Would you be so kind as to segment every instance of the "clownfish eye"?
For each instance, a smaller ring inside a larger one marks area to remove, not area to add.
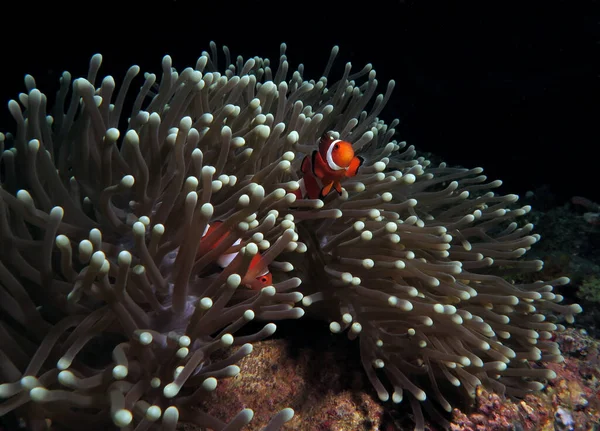
[[[339,149],[339,144],[335,144],[334,147],[334,149]]]
[[[267,278],[266,277],[262,277],[261,280],[262,283],[266,283],[267,282]]]

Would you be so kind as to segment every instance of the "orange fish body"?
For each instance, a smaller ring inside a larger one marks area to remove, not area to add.
[[[222,223],[221,221],[216,221],[211,224],[207,224],[207,225],[202,236],[202,239],[206,238],[213,234]],[[211,247],[211,250],[219,246],[226,237],[228,233],[225,233],[219,237]],[[200,249],[199,247],[199,251],[200,253]],[[233,244],[236,245],[238,244]]]
[[[245,283],[245,286],[253,290],[259,290],[267,286],[272,285],[272,275],[267,266],[263,272],[255,277],[250,279],[250,281]],[[249,266],[248,271],[251,271],[259,265],[261,260],[261,256],[258,252],[251,261]]]
[[[329,134],[325,134],[320,140],[318,150],[315,150],[310,156],[306,155],[302,162],[301,169],[303,176],[301,180],[300,189],[295,196],[301,198],[305,196],[310,199],[325,198],[333,188],[340,194],[342,193],[341,181],[346,178],[355,176],[363,162],[361,157],[355,156],[353,148],[351,143],[339,139],[335,139]]]
[[[244,285],[249,288],[255,290],[259,290],[264,287],[272,285],[272,275],[267,267],[265,270],[249,281],[244,283],[245,280],[243,280]],[[217,258],[217,264],[222,268],[226,268],[235,258],[239,252],[237,252],[223,254]],[[202,238],[208,237],[223,223],[220,221],[215,221],[207,226],[203,234]],[[261,262],[261,256],[258,252],[252,259],[248,268],[248,272],[254,270]],[[213,249],[220,245],[227,235],[226,233],[216,240],[216,242],[210,247]],[[238,246],[241,242],[240,238],[233,243],[233,246]]]

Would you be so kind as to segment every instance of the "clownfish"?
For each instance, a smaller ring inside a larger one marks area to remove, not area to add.
[[[296,197],[300,199],[307,196],[310,199],[324,199],[334,188],[340,195],[342,192],[341,180],[345,178],[352,177],[356,175],[364,160],[362,157],[356,156],[351,143],[338,139],[333,138],[328,132],[320,139],[318,150],[314,150],[312,154],[304,157],[301,166],[301,171],[303,176],[299,182],[301,187],[296,192]]]
[[[267,267],[264,271],[248,282],[244,283],[245,286],[254,290],[259,290],[264,287],[272,285],[272,275]],[[217,259],[217,264],[224,269],[235,259],[239,252],[221,254]],[[222,223],[221,221],[216,221],[207,225],[202,236],[202,238],[206,237],[214,232]],[[252,258],[247,271],[251,271],[259,265],[261,258],[260,252],[258,253]],[[223,241],[227,234],[225,234],[217,240],[211,248],[211,250],[215,248]],[[236,246],[241,243],[241,239],[237,239],[231,246]]]

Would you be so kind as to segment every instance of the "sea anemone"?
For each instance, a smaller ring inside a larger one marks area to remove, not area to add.
[[[73,80],[64,72],[51,116],[47,114],[47,99],[30,75],[25,78],[27,93],[8,103],[18,128],[15,134],[2,136],[2,187],[0,191],[0,346],[0,415],[13,411],[32,429],[44,429],[48,422],[67,429],[150,428],[175,429],[179,420],[219,431],[227,424],[190,406],[204,403],[219,379],[237,375],[237,362],[252,351],[251,343],[269,337],[276,329],[272,322],[254,332],[237,335],[248,322],[300,318],[305,312],[297,303],[330,322],[330,331],[359,339],[362,364],[380,399],[397,402],[409,397],[418,429],[424,428],[421,408],[450,410],[449,397],[458,386],[470,397],[479,384],[516,397],[541,388],[554,374],[532,361],[562,361],[557,344],[551,341],[552,331],[564,329],[556,320],[563,314],[569,322],[581,307],[557,304],[563,299],[552,288],[569,282],[567,278],[518,285],[505,280],[503,275],[539,270],[543,263],[518,259],[540,238],[518,220],[530,207],[508,209],[519,197],[492,193],[501,181],[487,181],[481,170],[433,166],[412,148],[394,140],[396,120],[389,126],[377,118],[392,92],[393,82],[373,101],[378,79],[370,64],[353,74],[348,63],[340,80],[330,85],[327,78],[338,50],[334,48],[321,79],[305,81],[302,65],[290,75],[284,45],[275,71],[267,58],[232,59],[224,47],[226,69],[217,73],[217,47],[211,43],[211,54],[203,53],[194,67],[175,72],[170,56],[163,57],[161,83],[149,72],[134,98],[128,92],[140,69],[132,65],[116,93],[116,81],[110,76],[95,84],[102,57],[93,55],[87,77]],[[297,198],[302,162],[325,132],[353,143],[354,151],[365,160],[357,175],[344,181],[342,194],[331,193],[323,199]],[[257,290],[246,287],[267,268],[273,275],[273,285]],[[241,429],[253,416],[247,408],[232,419],[227,430]],[[292,409],[283,409],[265,428],[274,431],[293,416]],[[224,253],[233,257],[227,265],[217,264]]]

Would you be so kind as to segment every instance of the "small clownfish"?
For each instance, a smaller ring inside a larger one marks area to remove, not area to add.
[[[330,133],[326,133],[320,140],[318,150],[314,150],[311,156],[307,155],[302,161],[301,170],[303,177],[299,182],[301,187],[296,192],[296,197],[300,199],[305,196],[311,199],[324,199],[334,188],[340,195],[342,192],[341,180],[345,178],[352,177],[356,175],[364,160],[362,157],[356,156],[351,143],[338,139],[333,138]]]
[[[249,282],[244,283],[245,286],[254,290],[259,290],[264,287],[272,285],[272,275],[267,267],[263,272],[259,274]],[[217,264],[224,269],[235,259],[239,252],[232,253],[228,253],[221,255],[217,258]],[[206,237],[214,232],[222,223],[221,221],[216,221],[207,225],[202,236],[202,238]],[[247,270],[250,271],[257,267],[260,264],[261,256],[258,252],[252,259]],[[211,248],[211,250],[215,248],[223,241],[227,234],[225,234],[217,240]],[[237,239],[231,246],[236,246],[241,243],[241,239]]]

